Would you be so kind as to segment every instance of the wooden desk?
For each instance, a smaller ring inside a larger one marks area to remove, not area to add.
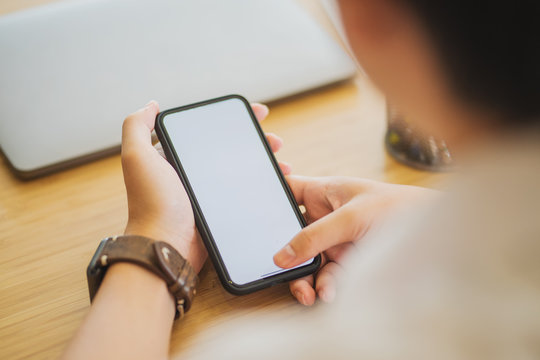
[[[37,358],[57,358],[89,309],[85,269],[101,238],[122,232],[127,218],[127,206],[119,156],[114,156],[73,169],[29,182],[20,182],[13,177],[2,161],[0,165],[0,359]],[[294,173],[309,175],[344,175],[364,177],[392,182],[430,186],[436,183],[443,175],[416,171],[395,162],[384,152],[385,109],[383,99],[364,78],[358,76],[356,80],[275,104],[271,108],[271,114],[263,125],[265,131],[275,132],[284,138],[285,145],[278,157],[292,164]],[[234,297],[223,290],[211,265],[207,263],[200,275],[202,282],[192,310],[183,321],[176,323],[173,331],[171,353],[177,355],[205,330],[224,322],[229,317],[248,312],[262,313],[284,308],[303,309],[290,297],[287,286],[280,286],[242,297]],[[0,13],[44,2],[43,0],[23,1],[5,0],[0,6]]]

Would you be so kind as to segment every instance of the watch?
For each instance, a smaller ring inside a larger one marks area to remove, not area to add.
[[[174,296],[176,307],[176,318],[181,318],[190,309],[198,281],[197,275],[187,260],[183,257],[170,245],[161,241],[156,241],[146,237],[133,235],[108,237],[101,241],[87,269],[87,276],[90,298],[92,302],[100,286],[109,265],[119,262],[129,262],[141,266],[162,278],[166,282],[169,292]]]

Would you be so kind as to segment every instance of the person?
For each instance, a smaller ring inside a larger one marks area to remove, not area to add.
[[[203,337],[186,358],[254,359],[299,358],[454,359],[458,358],[521,359],[540,358],[540,195],[539,88],[540,80],[538,42],[540,18],[538,2],[523,0],[508,2],[478,1],[380,0],[342,0],[338,2],[349,42],[358,60],[371,79],[416,126],[449,142],[461,167],[445,193],[419,188],[344,177],[314,178],[288,175],[287,179],[298,202],[306,207],[309,224],[273,257],[276,264],[288,269],[321,252],[324,263],[316,275],[290,282],[291,293],[302,305],[313,306],[318,296],[325,304],[293,316],[276,315],[227,325],[205,335],[212,338],[212,347],[206,346]],[[167,358],[175,307],[163,281],[152,273],[129,263],[111,265],[85,320],[64,353],[64,358]],[[207,256],[197,234],[189,200],[175,171],[151,144],[151,133],[159,105],[151,101],[147,106],[127,117],[123,125],[122,162],[130,215],[125,232],[168,242],[199,272]],[[267,115],[268,108],[254,103],[253,108],[259,121]],[[267,134],[274,152],[278,150],[282,141],[275,135]]]

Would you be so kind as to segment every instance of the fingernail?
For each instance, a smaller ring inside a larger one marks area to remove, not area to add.
[[[149,101],[144,107],[147,108],[156,103],[156,101],[154,100]]]
[[[323,290],[322,289],[319,293],[319,296],[324,302],[329,303],[333,302],[335,298],[336,293],[334,288],[327,288]]]
[[[306,305],[304,294],[299,291],[296,291],[295,294],[296,299],[303,305]]]
[[[296,259],[296,255],[294,251],[291,246],[288,244],[278,252],[274,257],[274,261],[277,265],[281,267],[285,267],[290,264]]]

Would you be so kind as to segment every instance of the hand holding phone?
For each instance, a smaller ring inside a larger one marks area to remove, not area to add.
[[[124,122],[122,144],[122,162],[129,206],[129,217],[125,233],[143,235],[168,242],[173,246],[190,262],[198,273],[207,257],[205,248],[197,234],[191,205],[181,182],[176,172],[161,153],[152,144],[150,135],[154,127],[156,116],[159,111],[159,106],[155,101],[151,101],[143,108],[129,115]],[[253,111],[260,122],[268,115],[268,108],[260,104],[252,104]],[[274,152],[278,151],[282,145],[281,139],[274,134],[265,134]],[[290,166],[281,163],[284,174],[290,172]]]
[[[191,201],[197,226],[222,283],[227,290],[236,294],[245,294],[277,283],[292,280],[312,273],[319,267],[320,255],[292,269],[284,270],[273,264],[273,255],[306,225],[299,209],[267,142],[247,101],[236,94],[220,98],[165,111],[157,116],[156,131],[169,161],[177,171]]]

